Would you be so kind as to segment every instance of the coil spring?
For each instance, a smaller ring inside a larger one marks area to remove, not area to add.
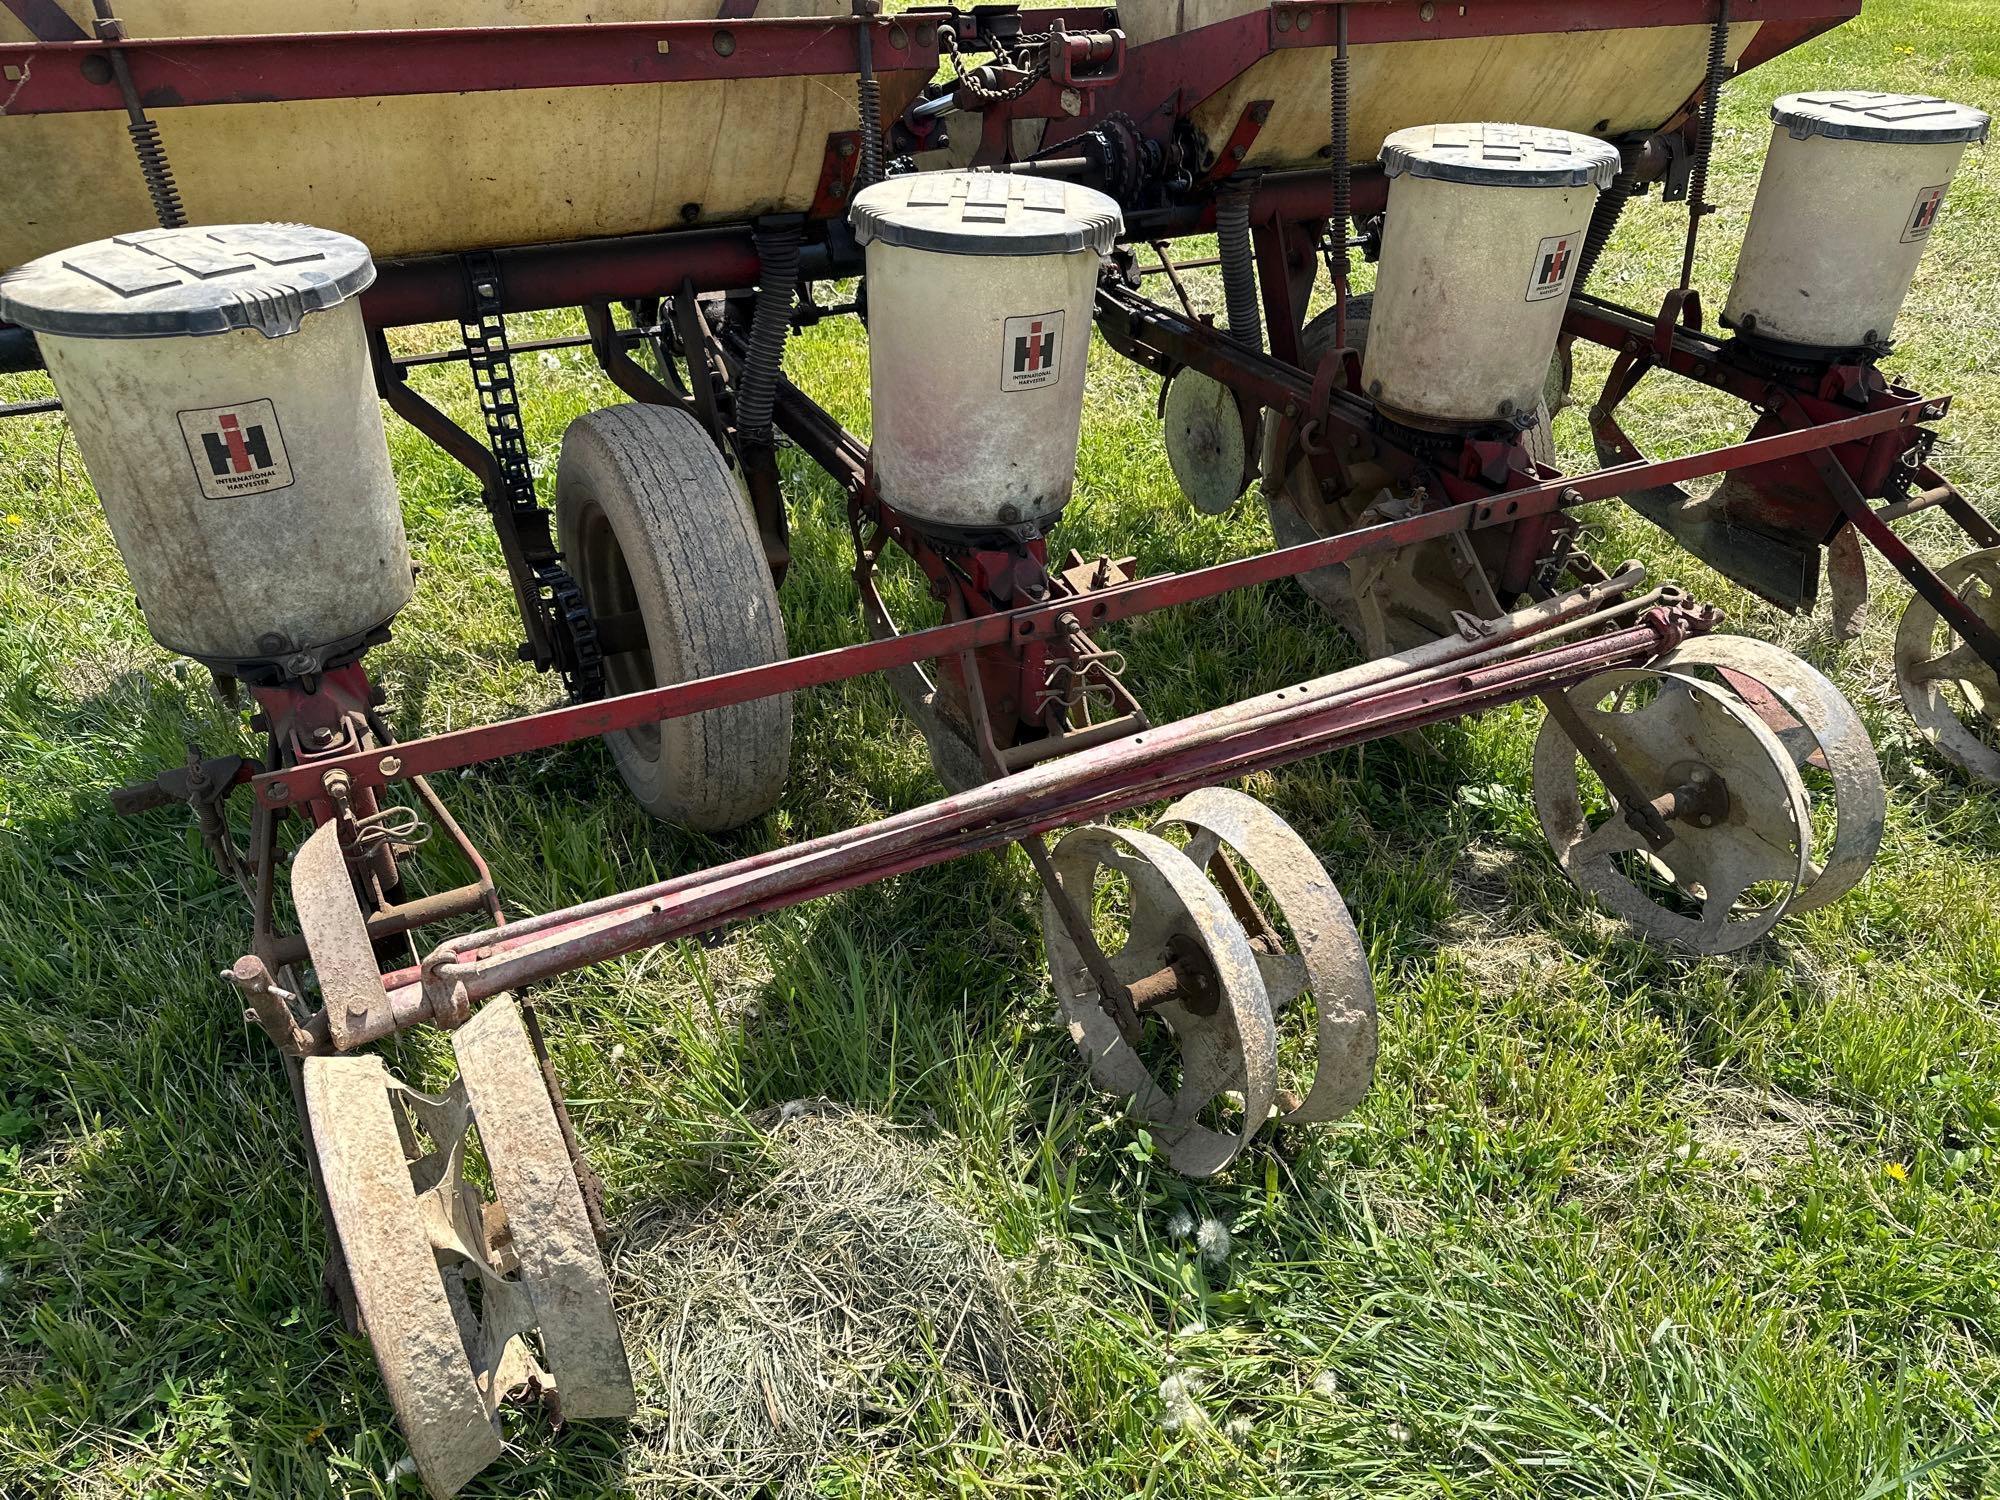
[[[1617,181],[1599,196],[1587,229],[1573,283],[1573,291],[1582,291],[1586,285],[1596,264],[1616,227],[1631,196],[1630,190]]]
[[[1349,60],[1343,47],[1333,57],[1330,73],[1331,152],[1332,158],[1332,204],[1329,253],[1330,265],[1339,267],[1337,274],[1344,275],[1351,265],[1347,243],[1352,215],[1349,127]],[[1344,34],[1345,27],[1344,11],[1338,19]]]
[[[740,437],[749,442],[770,443],[776,390],[799,278],[801,234],[797,228],[759,231],[755,237],[760,266],[758,293],[737,393],[737,428]]]
[[[1249,195],[1241,191],[1229,191],[1219,198],[1216,209],[1216,228],[1229,334],[1234,338],[1261,353],[1263,348],[1249,228]]]
[[[128,123],[128,130],[159,224],[163,228],[185,227],[189,221],[182,203],[157,125],[148,118]]]
[[[1727,3],[1719,4],[1709,41],[1705,93],[1702,111],[1702,126],[1690,175],[1689,198],[1691,213],[1707,213],[1706,186],[1719,108],[1719,95],[1727,73],[1727,50],[1728,32]]]
[[[884,164],[882,140],[881,94],[879,81],[872,76],[861,78],[857,85],[859,120],[861,136],[861,156],[859,168],[860,186],[864,188],[884,179]]]

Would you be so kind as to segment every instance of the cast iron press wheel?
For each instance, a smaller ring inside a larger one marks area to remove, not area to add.
[[[461,1076],[440,1096],[420,1094],[391,1077],[373,1053],[311,1057],[302,1069],[310,1140],[356,1301],[403,1436],[431,1495],[450,1496],[503,1450],[496,1412],[508,1394],[527,1387],[551,1394],[567,1419],[623,1419],[634,1411],[634,1391],[603,1268],[577,1179],[518,1006],[505,996],[489,1002],[452,1037]],[[465,1171],[474,1135],[483,1153],[490,1189]]]
[[[1894,655],[1896,678],[1902,702],[1928,743],[1973,779],[2000,784],[2000,677],[1921,595],[1913,595],[1900,621]],[[1991,628],[2000,629],[2000,548],[1971,551],[1938,569],[1938,576]]]
[[[1079,947],[1046,895],[1042,921],[1052,978],[1071,1035],[1096,1082],[1105,1091],[1130,1097],[1132,1114],[1153,1128],[1173,1169],[1196,1178],[1218,1172],[1248,1144],[1269,1117],[1299,1124],[1329,1121],[1351,1110],[1368,1089],[1376,1053],[1376,1002],[1363,946],[1338,891],[1302,839],[1263,804],[1233,789],[1208,787],[1170,806],[1154,829],[1183,828],[1191,835],[1185,847],[1135,828],[1086,826],[1063,837],[1051,859],[1061,887],[1083,911],[1096,908],[1100,874],[1123,875],[1125,938],[1106,955],[1116,978],[1129,987],[1180,963],[1205,976],[1206,987],[1150,1007],[1136,1047],[1112,1021]],[[1263,897],[1241,913],[1211,875],[1225,854]]]
[[[559,545],[600,626],[635,613],[644,624],[640,639],[610,629],[604,642],[606,687],[614,696],[784,659],[788,650],[777,594],[749,506],[714,444],[691,416],[673,409],[634,404],[595,411],[575,420],[565,433],[554,494]],[[624,780],[645,809],[664,820],[702,830],[724,830],[749,822],[776,805],[788,771],[792,714],[789,696],[755,700],[605,737]]]
[[[1807,795],[1791,754],[1737,696],[1696,678],[1654,669],[1615,669],[1568,690],[1570,702],[1650,800],[1697,784],[1715,794],[1713,806],[1670,823],[1674,838],[1656,850],[1630,825],[1553,715],[1545,720],[1533,750],[1533,791],[1542,829],[1567,876],[1614,914],[1648,936],[1705,955],[1742,949],[1767,934],[1810,881],[1812,830]]]
[[[1454,611],[1485,612],[1459,577],[1460,558],[1452,543],[1443,540],[1365,561],[1369,571],[1363,581],[1375,608],[1366,608],[1355,592],[1356,571],[1343,563],[1298,576],[1302,588],[1331,613],[1343,630],[1375,656],[1405,650],[1452,632]],[[1380,486],[1364,486],[1346,495],[1324,494],[1307,456],[1295,443],[1288,451],[1279,451],[1280,422],[1266,418],[1260,472],[1275,544],[1284,548],[1354,529],[1361,514],[1384,492]],[[1301,364],[1310,373],[1334,346],[1334,313],[1330,308],[1308,322],[1301,339]],[[1529,452],[1538,462],[1555,463],[1549,403],[1545,396],[1528,437]],[[1358,352],[1365,348],[1373,296],[1363,295],[1349,301],[1347,324],[1348,344]]]

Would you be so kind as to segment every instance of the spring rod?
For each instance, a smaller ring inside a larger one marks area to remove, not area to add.
[[[879,0],[855,0],[855,12],[863,21],[857,29],[857,98],[861,148],[857,191],[884,180],[883,134],[880,84],[874,69],[872,51],[872,19],[880,10]]]
[[[1336,44],[1330,70],[1330,106],[1332,185],[1331,223],[1327,249],[1328,271],[1335,299],[1336,347],[1346,346],[1348,276],[1351,266],[1348,242],[1351,222],[1350,91],[1347,8],[1343,5],[1335,13]]]
[[[1600,194],[1587,228],[1573,284],[1573,291],[1583,290],[1618,224],[1632,195],[1622,174]]]
[[[160,228],[184,228],[189,222],[158,127],[144,112],[122,48],[114,45],[107,55],[128,115],[127,129]],[[123,25],[111,12],[109,0],[94,0],[95,27],[99,41],[116,44],[126,40]]]
[[[1716,16],[1711,29],[1698,136],[1689,178],[1688,209],[1689,220],[1683,255],[1680,283],[1682,291],[1690,287],[1701,219],[1715,210],[1706,197],[1709,167],[1719,113],[1720,91],[1729,71],[1727,56],[1728,30],[1728,0],[1718,0]]]

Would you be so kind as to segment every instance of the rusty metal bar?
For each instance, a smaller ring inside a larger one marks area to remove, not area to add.
[[[704,872],[670,894],[638,891],[601,916],[564,922],[532,935],[514,929],[452,941],[425,961],[419,978],[392,991],[391,1006],[457,1005],[731,922],[1172,795],[1184,790],[1569,685],[1606,668],[1648,660],[1705,623],[1684,612],[1654,609],[1642,623],[1575,643],[1430,681],[1345,696],[1308,684],[1286,691],[1298,695],[1284,711],[1254,699],[990,783],[903,816],[798,846],[779,862],[745,860]]]
[[[1269,714],[1289,712],[1309,691],[1337,703],[1395,680],[1406,684],[1478,658],[1522,650],[1653,604],[1653,597],[1620,605],[1644,576],[1635,568],[1485,624],[1469,638],[1450,637],[1393,657],[1366,662],[1320,679],[1232,705],[1128,739],[1126,745],[1146,744],[1154,751],[1205,732],[1204,726],[1220,722],[1244,727]],[[527,917],[509,925],[506,943],[512,946],[534,935],[610,912],[630,902],[672,896],[702,879],[700,875],[686,875],[622,896],[605,897],[561,913]],[[1113,752],[1102,747],[1006,777],[1006,787],[1038,786],[1087,773]],[[870,835],[888,838],[903,835],[943,803],[888,818],[872,826]],[[1005,794],[994,781],[962,793],[953,804],[983,809]],[[798,850],[781,848],[745,858],[733,868],[745,872],[787,862]],[[447,950],[479,945],[479,938],[447,942]]]

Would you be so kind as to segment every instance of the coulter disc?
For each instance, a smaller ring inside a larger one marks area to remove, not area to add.
[[[1185,496],[1196,509],[1212,516],[1227,513],[1245,491],[1252,476],[1249,465],[1253,445],[1246,434],[1244,418],[1232,391],[1214,379],[1191,369],[1181,369],[1169,382],[1163,403],[1164,440],[1170,466]]]

